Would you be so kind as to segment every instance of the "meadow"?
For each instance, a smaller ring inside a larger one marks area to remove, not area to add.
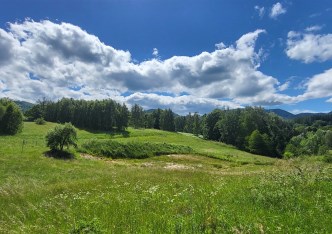
[[[0,136],[0,233],[89,233],[131,233],[332,233],[332,165],[322,161],[320,157],[301,158],[290,160],[274,159],[243,152],[222,143],[206,141],[193,135],[146,129],[135,129],[129,128],[127,132],[120,133],[94,132],[83,130],[78,131],[78,150],[70,150],[76,155],[74,159],[58,159],[46,156],[45,135],[55,124],[38,125],[27,122],[24,126],[23,132],[14,136]],[[84,151],[81,145],[93,139],[100,142],[113,140],[122,144],[142,144],[149,143],[177,145],[179,147],[190,147],[193,152],[182,154],[171,154],[135,159],[113,159],[109,157],[97,157]]]

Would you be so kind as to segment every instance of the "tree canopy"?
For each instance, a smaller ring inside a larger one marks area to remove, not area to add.
[[[75,147],[77,146],[76,141],[77,143],[77,134],[76,130],[72,124],[70,123],[66,123],[63,125],[56,125],[55,128],[48,132],[45,138],[46,138],[46,143],[48,147],[52,150],[58,150],[62,151],[65,146],[69,148],[69,146],[73,146]]]
[[[0,133],[4,134],[13,135],[14,135],[22,130],[23,126],[23,115],[21,111],[17,105],[15,103],[8,99],[0,99]]]
[[[46,121],[63,123],[70,122],[76,126],[96,130],[104,130],[109,131],[115,129],[122,130],[128,126],[129,118],[129,110],[125,104],[122,105],[110,99],[104,100],[93,100],[95,101],[77,100],[64,98],[56,102],[44,100],[41,101],[26,113],[27,117],[32,120],[43,117]]]

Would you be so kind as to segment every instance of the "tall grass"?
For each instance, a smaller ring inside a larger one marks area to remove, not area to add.
[[[193,153],[192,147],[163,143],[139,142],[132,142],[122,143],[112,140],[105,141],[95,140],[90,140],[82,144],[80,151],[86,153],[94,155],[107,157],[114,158],[146,158],[150,157],[171,154],[186,154]]]
[[[47,150],[44,144],[44,135],[53,124],[40,125],[26,123],[24,131],[16,136],[0,137],[0,233],[74,233],[85,228],[103,233],[332,233],[331,215],[332,211],[332,171],[331,164],[303,159],[290,161],[278,160],[273,165],[249,163],[256,161],[248,159],[246,164],[193,155],[179,155],[152,157],[141,159],[96,160],[79,157],[73,160],[62,160],[46,157],[42,154]],[[154,139],[149,142],[187,145],[196,150],[201,146],[204,150],[208,149],[209,144],[193,137],[154,131],[144,137],[144,130],[129,130],[129,137],[114,136],[104,133],[95,134],[79,130],[80,146],[91,137],[107,142],[112,139],[125,145],[136,138],[140,142],[145,142],[147,138]],[[221,156],[225,153],[222,145],[212,143],[211,147],[213,152],[217,151]],[[229,149],[225,146],[227,152],[232,156],[242,154],[234,149]],[[243,160],[251,154],[238,156]],[[21,151],[23,139],[27,142]],[[165,137],[158,136],[163,133]]]

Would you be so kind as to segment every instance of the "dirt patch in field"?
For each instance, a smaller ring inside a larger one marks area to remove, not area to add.
[[[80,156],[85,159],[90,160],[105,161],[103,162],[110,163],[114,163],[112,159],[108,158],[104,158],[95,156],[89,154],[81,153]]]
[[[147,162],[146,163],[142,163],[141,166],[142,167],[152,167],[155,165],[153,163]]]
[[[167,163],[166,166],[164,166],[165,169],[172,170],[190,170],[195,168],[193,167],[182,164],[171,163]]]
[[[190,155],[175,154],[171,154],[166,156],[173,159],[178,159],[192,161],[200,161],[203,159],[196,156]]]
[[[85,159],[94,160],[101,160],[101,158],[99,157],[94,156],[89,154],[81,153],[80,156]]]

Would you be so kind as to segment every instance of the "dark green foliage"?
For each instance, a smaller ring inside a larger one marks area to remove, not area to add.
[[[271,147],[271,145],[269,137],[265,134],[262,135],[258,130],[254,130],[248,139],[248,148],[251,153],[262,155],[270,155]]]
[[[153,111],[152,115],[154,120],[153,128],[156,129],[160,129],[160,125],[161,111],[162,113],[161,109],[157,108],[159,109]]]
[[[332,155],[328,154],[330,155],[325,155],[323,159],[324,162],[328,163],[332,163]]]
[[[39,125],[43,125],[47,123],[46,122],[43,117],[40,118],[35,119],[35,121],[34,122]]]
[[[220,119],[223,113],[224,112],[218,109],[216,109],[211,112],[212,113],[207,114],[203,124],[203,135],[205,139],[218,141],[219,139],[220,141],[220,132],[217,126],[216,125],[217,123]]]
[[[254,130],[258,130],[261,133],[268,133],[268,126],[270,123],[270,116],[273,116],[273,114],[269,115],[270,114],[266,113],[264,109],[259,107],[246,107],[245,109],[241,110],[240,115],[240,121],[242,126],[241,126],[243,130],[245,135],[247,136],[253,132]]]
[[[136,104],[132,106],[131,111],[131,125],[135,128],[139,128],[144,127],[144,115],[143,108],[137,104]]]
[[[330,130],[326,132],[325,137],[325,142],[326,146],[330,149],[332,149],[332,130],[331,132]]]
[[[112,100],[96,100],[92,101],[78,100],[64,98],[56,102],[47,101],[45,100],[41,101],[26,113],[31,120],[42,117],[46,120],[52,122],[61,122],[59,123],[71,122],[76,126],[96,130],[102,130],[111,131],[115,128],[122,130],[128,127],[129,115],[129,111],[125,104],[121,105]]]
[[[149,129],[153,128],[154,124],[154,120],[152,114],[153,113],[144,113],[144,128],[149,128]]]
[[[171,109],[167,109],[163,111],[162,111],[160,119],[160,126],[162,130],[169,131],[175,131],[174,116],[174,114]]]
[[[196,111],[195,114],[193,116],[193,132],[191,132],[195,135],[197,135],[201,134],[201,121],[200,117]]]
[[[175,131],[178,132],[184,132],[184,129],[186,121],[186,117],[184,116],[177,116],[174,121],[175,125]]]
[[[256,130],[252,132],[253,133],[249,136],[248,143],[248,147],[250,152],[257,154],[263,154],[265,149],[265,143],[262,136],[258,130]]]
[[[66,123],[63,125],[59,125],[55,126],[55,128],[47,133],[46,138],[46,143],[48,147],[52,150],[58,150],[63,151],[64,146],[67,146],[68,149],[70,145],[71,146],[77,147],[76,141],[77,143],[77,134],[76,130],[72,124],[70,123]]]
[[[117,111],[115,116],[116,128],[121,131],[128,127],[129,117],[129,111],[126,105],[124,103],[122,106],[119,104],[117,104],[116,107]]]
[[[191,133],[193,133],[194,119],[192,114],[190,112],[186,117],[185,115],[185,119],[184,132]]]
[[[280,157],[283,153],[285,147],[289,140],[293,135],[293,130],[292,125],[289,121],[284,120],[272,113],[267,113],[264,109],[257,107],[247,107],[243,109],[223,110],[215,110],[204,117],[204,125],[203,134],[206,139],[223,141],[222,142],[233,145],[240,149],[247,150],[259,154],[276,157]],[[264,140],[265,146],[258,149],[249,147],[249,139],[256,137],[257,133],[252,136],[250,135],[256,130],[260,133],[260,137]]]
[[[4,115],[6,111],[6,107],[4,106],[0,103],[0,122],[1,120]]]
[[[190,147],[186,146],[169,144],[163,143],[139,142],[120,143],[120,142],[110,140],[106,141],[90,140],[82,145],[82,151],[93,155],[100,156],[115,158],[146,158],[154,156],[164,155],[171,154],[182,154],[191,153],[194,151]]]
[[[202,119],[200,115],[196,112],[192,115],[190,112],[188,115],[184,116],[180,116],[176,117],[176,129],[178,128],[179,130],[175,130],[181,132],[191,133],[195,135],[199,135],[202,134]]]
[[[36,119],[41,118],[45,115],[43,110],[42,109],[41,105],[34,105],[34,106],[25,112],[25,116],[26,116],[28,120],[33,121]]]
[[[17,105],[13,102],[7,99],[0,99],[0,133],[4,134],[13,135],[14,135],[22,130],[23,126],[23,116],[21,111]]]
[[[46,113],[46,109],[49,104],[53,103],[45,98],[41,99],[43,100],[38,100],[37,103],[37,105],[33,105],[32,107],[27,110],[26,110],[24,114],[29,121],[33,121],[37,119],[38,118],[45,118]]]
[[[229,111],[224,111],[224,112],[220,119],[216,124],[215,127],[219,130],[220,138],[219,140],[227,144],[230,144],[240,148],[243,148],[242,132],[240,120],[240,116],[241,111],[239,109],[235,110]]]
[[[307,116],[298,117],[295,119],[294,120],[295,123],[307,125],[308,126],[313,125],[315,124],[316,126],[327,125],[332,125],[332,112],[325,114],[314,114]],[[315,123],[316,121],[316,125]]]
[[[285,148],[292,136],[294,136],[294,131],[293,126],[290,121],[286,121],[278,116],[274,114],[269,114],[268,123],[268,133],[267,133],[270,139],[271,147],[271,154],[277,155],[279,156],[283,155],[284,150]]]
[[[56,150],[55,149],[45,152],[45,156],[47,157],[51,157],[57,159],[67,160],[74,159],[75,157],[75,156],[72,152],[64,150]]]

